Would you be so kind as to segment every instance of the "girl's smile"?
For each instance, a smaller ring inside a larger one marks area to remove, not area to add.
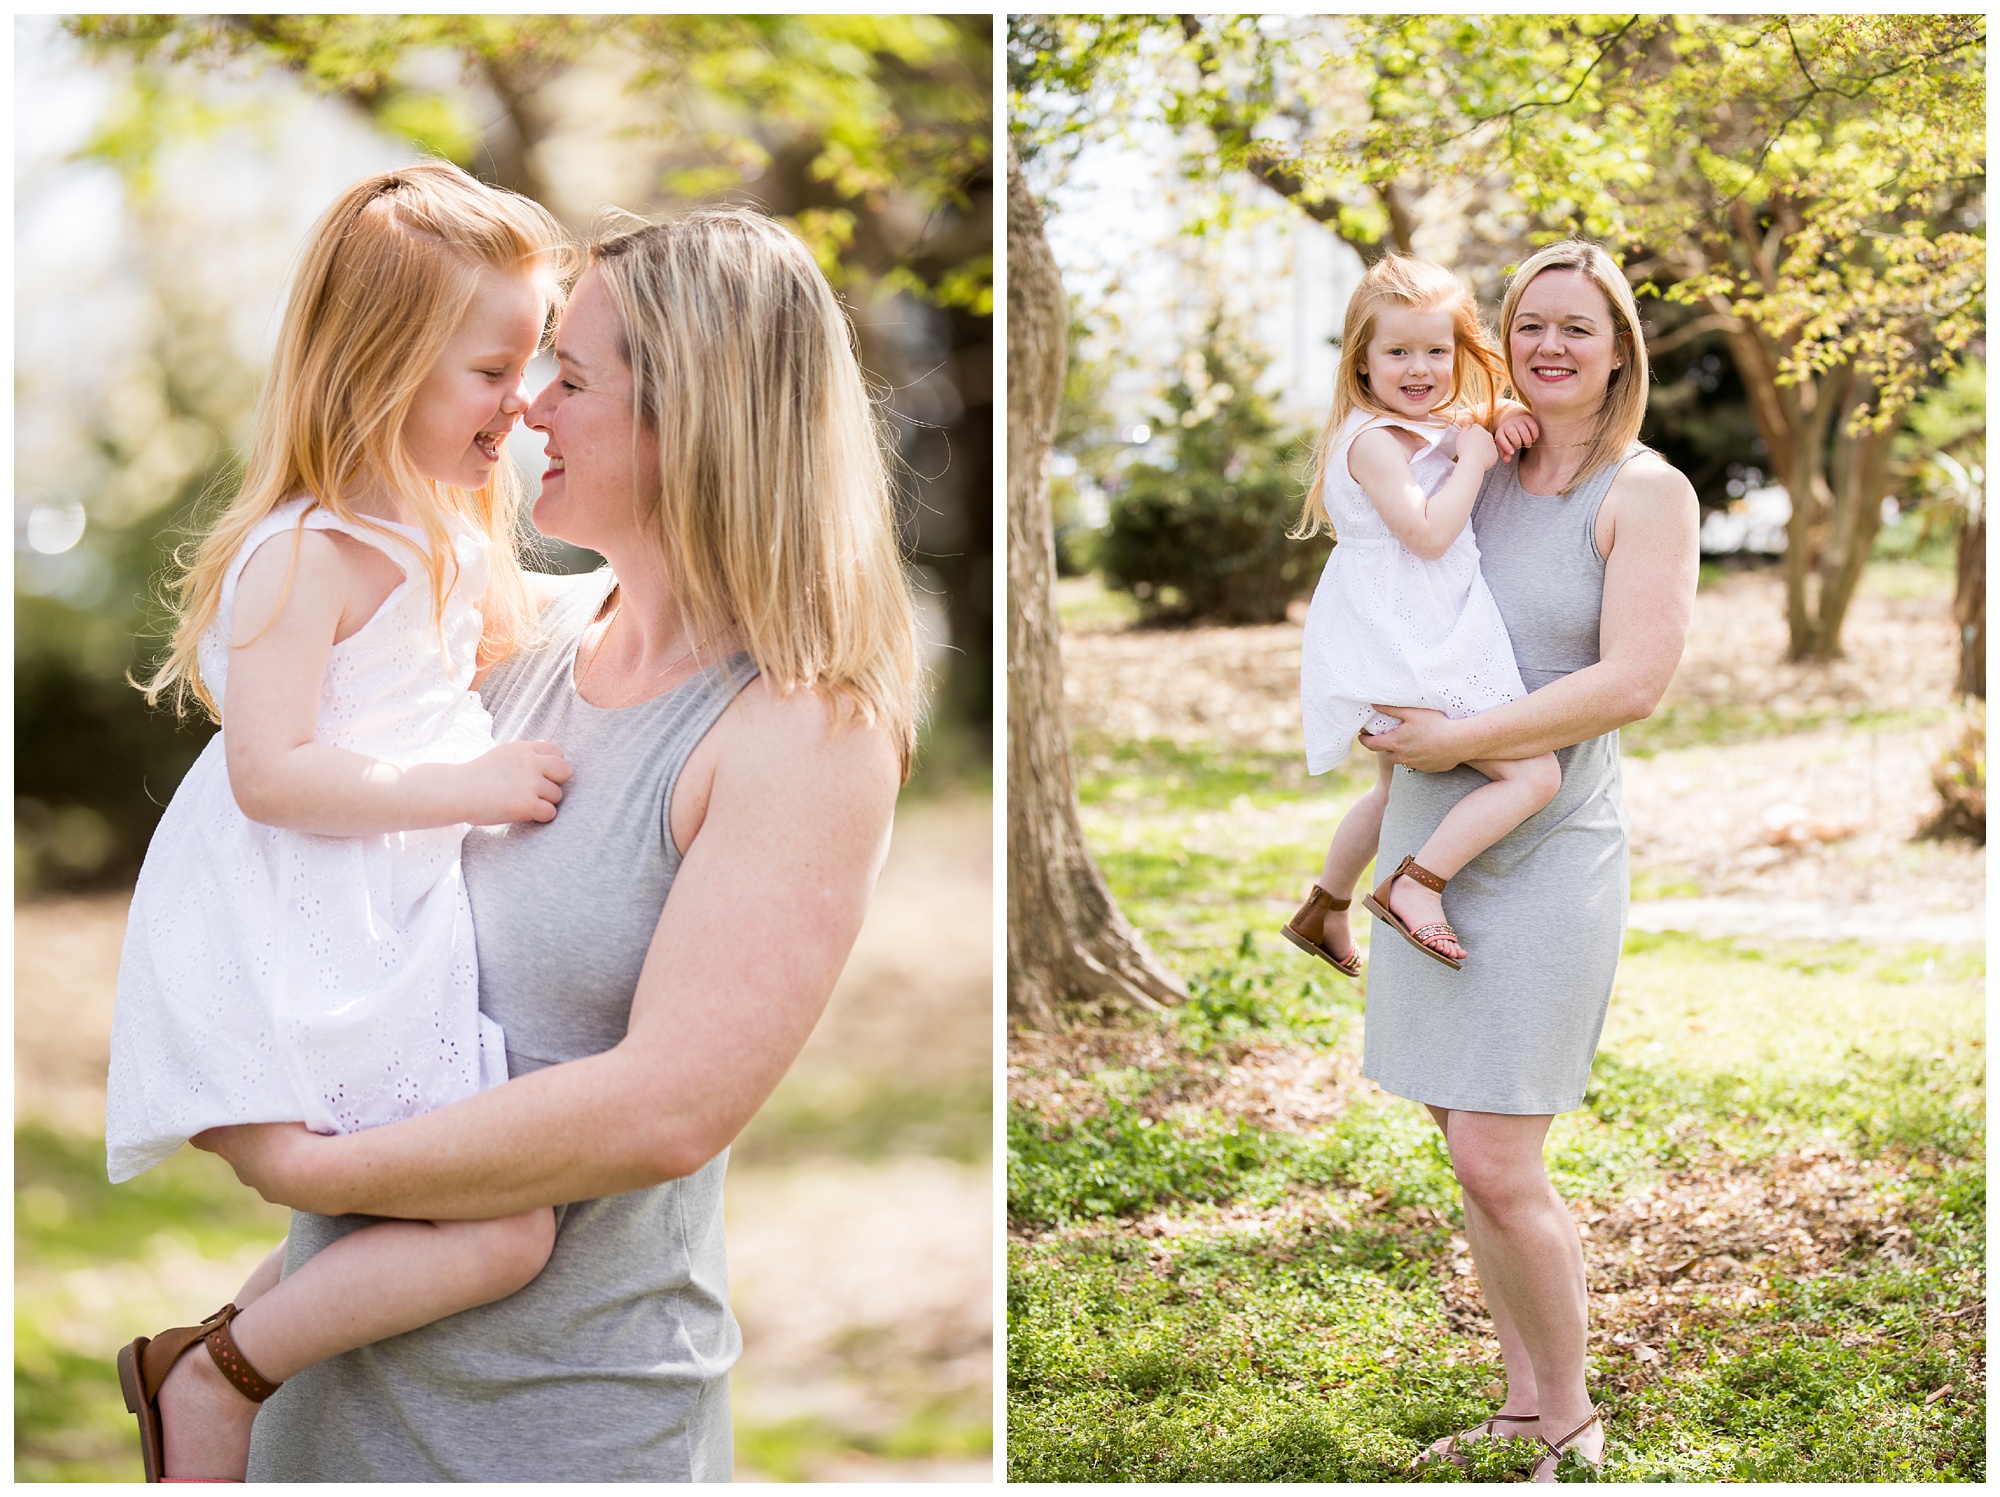
[[[490,480],[505,439],[528,404],[522,385],[527,363],[539,346],[546,308],[543,287],[531,271],[506,272],[483,266],[474,298],[452,339],[420,386],[404,426],[403,437],[411,462],[426,479],[470,491],[483,488]]]
[[[1376,401],[1391,414],[1425,417],[1446,400],[1451,388],[1456,346],[1453,319],[1448,309],[1421,310],[1393,305],[1382,308],[1358,368]]]

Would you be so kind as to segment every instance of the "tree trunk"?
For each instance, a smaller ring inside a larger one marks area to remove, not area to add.
[[[1975,494],[1973,506],[1965,519],[1958,542],[1954,618],[1960,630],[1960,655],[1956,692],[1985,701],[1986,541],[1982,494]]]
[[[1876,390],[1872,381],[1856,375],[1851,384],[1833,436],[1831,493],[1833,500],[1829,541],[1821,558],[1817,617],[1814,621],[1813,659],[1829,660],[1841,657],[1840,635],[1846,613],[1879,532],[1882,502],[1887,489],[1894,428],[1852,434],[1846,429],[1853,410]]]
[[[1154,1008],[1186,997],[1185,988],[1145,946],[1114,903],[1081,833],[1063,708],[1060,646],[1053,599],[1054,547],[1045,475],[1062,386],[1067,308],[1060,277],[1043,232],[1041,216],[1009,145],[1007,222],[1008,484],[1008,1009],[1038,1029],[1058,1029],[1063,1005],[1107,998]]]

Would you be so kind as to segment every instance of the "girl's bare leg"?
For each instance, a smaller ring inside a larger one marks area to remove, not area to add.
[[[1490,781],[1461,797],[1414,856],[1418,864],[1446,880],[1456,875],[1470,860],[1551,802],[1560,787],[1560,769],[1553,752],[1529,759],[1478,761],[1470,765]],[[1408,877],[1396,881],[1387,899],[1390,909],[1412,929],[1446,919],[1441,895]],[[1447,937],[1432,942],[1446,955],[1459,959],[1466,955],[1463,947]]]
[[[1376,855],[1394,763],[1386,754],[1376,753],[1378,780],[1343,817],[1333,838],[1317,883],[1336,899],[1349,899],[1361,874]],[[1344,960],[1354,948],[1347,911],[1328,911],[1324,917],[1321,941],[1338,959]]]
[[[1513,1425],[1522,1434],[1564,1435],[1589,1418],[1592,1408],[1585,1385],[1587,1286],[1580,1240],[1573,1220],[1548,1181],[1540,1153],[1552,1118],[1432,1109],[1445,1133],[1466,1208],[1468,1235],[1482,1289],[1501,1335],[1508,1376],[1508,1397],[1502,1412],[1539,1415],[1539,1426]],[[1574,1441],[1587,1460],[1601,1461],[1604,1444],[1601,1426],[1593,1425]]]
[[[502,1298],[527,1285],[545,1264],[554,1243],[554,1213],[547,1208],[484,1221],[395,1221],[378,1223],[344,1237],[281,1281],[282,1247],[263,1262],[246,1283],[231,1333],[244,1357],[261,1375],[277,1383],[327,1358]],[[241,1478],[246,1471],[251,1427],[258,1407],[225,1379],[204,1348],[180,1358],[160,1388],[167,1475]]]

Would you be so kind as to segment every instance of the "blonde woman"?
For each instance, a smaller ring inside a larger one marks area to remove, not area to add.
[[[1368,984],[1363,1072],[1389,1091],[1424,1104],[1443,1132],[1463,1195],[1468,1239],[1506,1363],[1507,1399],[1488,1421],[1431,1448],[1441,1458],[1473,1438],[1525,1436],[1540,1440],[1533,1479],[1551,1482],[1565,1450],[1594,1465],[1603,1459],[1604,1433],[1585,1386],[1586,1284],[1579,1234],[1542,1165],[1542,1146],[1554,1114],[1581,1106],[1622,943],[1628,886],[1616,729],[1651,713],[1674,674],[1690,619],[1698,562],[1696,498],[1686,478],[1638,443],[1649,379],[1637,307],[1615,262],[1596,245],[1574,240],[1545,248],[1521,265],[1504,296],[1500,329],[1511,385],[1540,428],[1533,444],[1489,472],[1471,516],[1483,574],[1504,619],[1528,695],[1458,720],[1412,705],[1378,704],[1402,726],[1361,741],[1396,762],[1378,853],[1386,867],[1417,850],[1459,799],[1485,783],[1470,763],[1556,751],[1562,780],[1554,801],[1466,865],[1452,882],[1445,910],[1480,963],[1454,975],[1401,942],[1376,943]]]
[[[555,742],[574,770],[553,821],[471,833],[463,856],[479,948],[481,1007],[506,1033],[509,1083],[407,1122],[331,1138],[296,1129],[225,1129],[203,1138],[264,1195],[297,1208],[289,1250],[294,1269],[373,1218],[479,1219],[554,1205],[558,1227],[548,1267],[518,1294],[307,1369],[267,1402],[254,1430],[249,1473],[256,1480],[728,1480],[732,1468],[726,1375],[739,1350],[722,1261],[721,1185],[728,1145],[776,1085],[811,1031],[855,937],[887,846],[891,809],[913,747],[914,636],[880,447],[845,316],[802,242],[752,213],[707,213],[611,236],[596,244],[555,339],[559,371],[525,416],[547,439],[548,466],[534,513],[543,532],[601,552],[609,568],[559,588],[534,644],[496,666],[481,688],[499,734]]]

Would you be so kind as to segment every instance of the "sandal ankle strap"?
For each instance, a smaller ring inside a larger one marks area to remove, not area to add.
[[[268,1399],[282,1384],[263,1377],[242,1354],[229,1328],[238,1311],[232,1303],[219,1313],[218,1321],[204,1339],[212,1359],[218,1369],[236,1389],[253,1402],[260,1403]]]
[[[1335,912],[1343,912],[1348,910],[1353,902],[1351,898],[1336,898],[1315,882],[1308,896],[1308,903],[1321,902],[1329,909]]]
[[[1416,863],[1413,856],[1406,855],[1391,876],[1391,882],[1397,877],[1406,876],[1437,893],[1442,894],[1448,880]]]

